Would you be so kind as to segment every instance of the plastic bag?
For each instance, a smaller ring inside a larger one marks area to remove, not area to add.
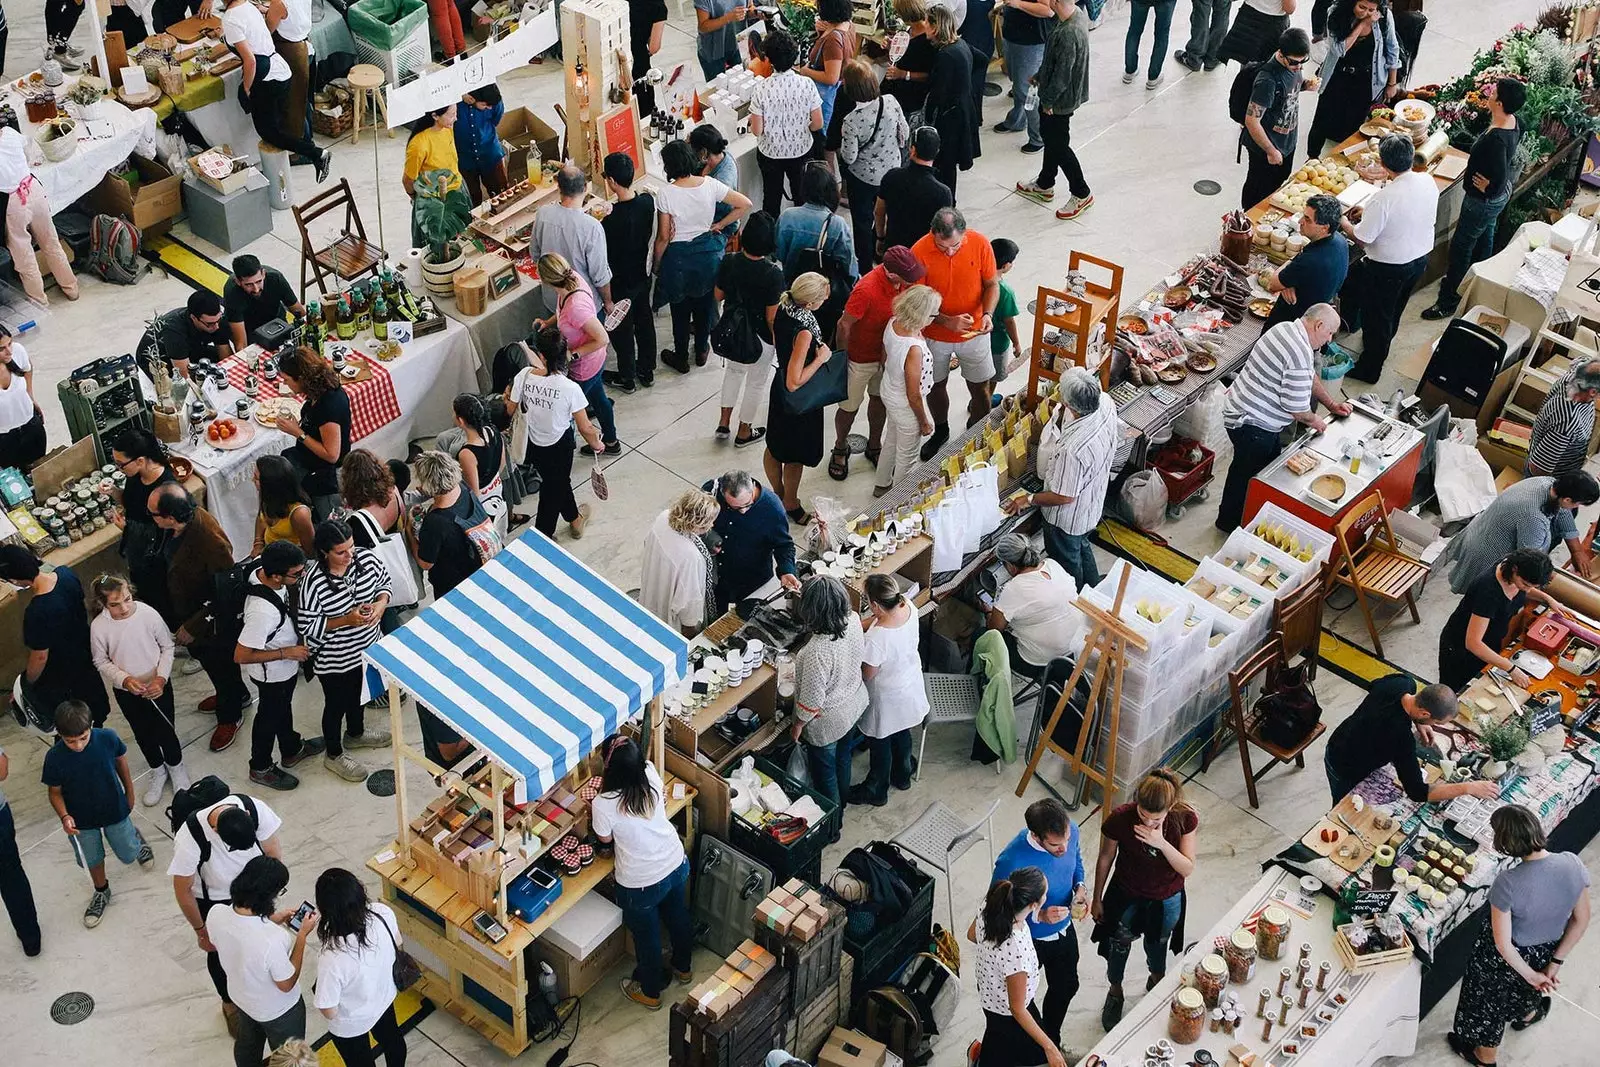
[[[972,514],[980,530],[980,537],[988,535],[998,528],[1005,516],[1000,507],[998,468],[988,461],[976,465],[962,475],[962,481],[968,484],[973,508]]]
[[[926,528],[933,541],[932,560],[931,565],[935,574],[959,569],[964,557],[964,546],[966,509],[948,491],[943,500],[926,514]]]
[[[1442,520],[1446,523],[1472,518],[1493,502],[1497,494],[1494,474],[1486,460],[1476,449],[1453,440],[1445,440],[1438,444],[1436,463],[1435,489]]]
[[[792,750],[786,765],[786,773],[797,782],[808,787],[812,784],[810,771],[804,743],[797,743]]]
[[[833,497],[818,495],[811,498],[812,517],[806,528],[806,543],[814,555],[837,550],[845,541],[849,531],[850,519],[858,512],[843,501]]]
[[[1213,383],[1199,390],[1194,400],[1174,421],[1172,429],[1175,435],[1196,441],[1215,452],[1223,448],[1231,448],[1231,442],[1226,433],[1223,417],[1226,400],[1225,390],[1218,384]]]
[[[1123,505],[1136,527],[1145,530],[1154,530],[1164,521],[1168,502],[1168,494],[1165,483],[1156,471],[1148,470],[1132,474],[1124,483],[1121,492]]]

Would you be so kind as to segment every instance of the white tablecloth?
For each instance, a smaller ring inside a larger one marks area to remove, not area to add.
[[[61,162],[42,161],[32,164],[33,173],[45,189],[53,213],[59,212],[96,187],[108,171],[137,150],[144,155],[153,157],[155,152],[155,115],[149,108],[129,109],[118,101],[107,99],[96,105],[94,122],[109,122],[115,131],[111,136],[100,138],[83,137],[73,154]],[[26,122],[24,103],[9,92],[8,97],[17,111],[23,135],[31,139],[36,128]],[[38,148],[30,148],[30,153],[38,153]]]
[[[404,457],[411,439],[438,433],[453,424],[452,402],[457,393],[476,391],[476,358],[466,329],[449,320],[444,331],[413,341],[399,359],[384,365],[391,378],[402,415],[352,445],[370,450],[383,459]],[[206,485],[208,507],[227,533],[238,559],[246,557],[252,547],[258,499],[251,477],[255,459],[264,453],[284,451],[292,440],[280,431],[255,423],[255,437],[246,447],[229,451],[216,449],[202,439],[195,447],[184,441],[172,450],[191,459]],[[228,407],[243,394],[229,389],[222,397]]]
[[[1219,1064],[1228,1063],[1228,1049],[1242,1043],[1268,1062],[1281,1065],[1292,1062],[1299,1067],[1366,1067],[1383,1056],[1409,1056],[1415,1051],[1421,987],[1421,964],[1415,959],[1356,974],[1344,970],[1333,947],[1333,899],[1319,893],[1310,919],[1294,914],[1289,949],[1280,962],[1258,961],[1256,977],[1237,990],[1245,1017],[1234,1035],[1206,1030],[1197,1044],[1178,1047],[1177,1063],[1188,1061],[1198,1047],[1208,1050]],[[1273,891],[1283,886],[1298,892],[1298,876],[1275,866],[1265,873],[1177,965],[1169,967],[1168,977],[1133,1007],[1120,1024],[1091,1050],[1115,1067],[1144,1063],[1144,1049],[1167,1036],[1170,1006],[1182,968],[1195,965],[1204,954],[1217,951],[1215,940],[1226,937],[1269,902]],[[1292,968],[1301,942],[1311,943],[1312,976],[1323,959],[1334,965],[1326,991],[1313,994],[1307,1008],[1290,1011],[1288,1028],[1275,1026],[1270,1042],[1262,1042],[1262,1023],[1255,1013],[1261,987],[1277,988],[1277,969],[1286,964]],[[1283,1040],[1330,1000],[1335,989],[1349,991],[1350,1001],[1315,1039],[1300,1038],[1301,1054],[1291,1060],[1280,1053]]]

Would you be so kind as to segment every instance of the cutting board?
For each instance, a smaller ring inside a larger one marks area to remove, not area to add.
[[[1396,829],[1393,825],[1384,831],[1374,828],[1374,819],[1384,813],[1367,804],[1360,813],[1356,811],[1353,795],[1347,795],[1302,838],[1302,843],[1319,855],[1329,859],[1342,868],[1354,874],[1371,858],[1376,844],[1386,842]],[[1321,840],[1321,832],[1325,827],[1338,831],[1338,840],[1331,842]],[[1340,815],[1365,837],[1365,842],[1332,816],[1336,813]],[[1339,848],[1346,843],[1355,845],[1355,853],[1348,858],[1337,855]]]
[[[219,36],[221,32],[220,18],[214,17],[208,18],[192,17],[176,23],[170,24],[165,31],[181,43],[191,43],[206,35]]]
[[[1452,153],[1448,153],[1442,157],[1434,168],[1433,173],[1436,178],[1452,182],[1464,174],[1469,161],[1469,157]]]
[[[1483,675],[1478,675],[1458,696],[1460,711],[1459,720],[1473,733],[1481,736],[1483,729],[1490,725],[1501,723],[1527,700],[1528,692],[1507,682],[1506,687],[1520,699],[1515,707],[1508,703],[1499,686]],[[1479,709],[1475,701],[1480,697],[1492,701],[1495,705],[1492,710]]]

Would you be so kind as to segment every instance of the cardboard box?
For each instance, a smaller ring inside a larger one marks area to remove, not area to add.
[[[888,1050],[884,1044],[873,1040],[856,1031],[837,1026],[830,1035],[818,1056],[816,1067],[884,1067]]]
[[[544,161],[558,161],[562,158],[559,133],[525,107],[507,110],[497,126],[497,133],[507,148],[506,166],[513,184],[526,177],[528,147],[537,144],[540,155]]]
[[[558,992],[561,997],[582,996],[597,985],[625,956],[624,927],[619,925],[594,947],[585,958],[579,959],[564,949],[561,944],[544,936],[534,943],[535,954],[542,960],[550,964],[555,974]]]
[[[145,238],[164,233],[182,210],[181,179],[160,163],[134,154],[129,160],[138,173],[138,180],[132,184],[118,173],[108,173],[83,199],[94,213],[104,213],[125,217],[131,220]]]
[[[822,925],[818,918],[816,913],[807,908],[792,920],[790,931],[791,936],[806,943],[816,936]]]
[[[769,897],[758,906],[754,916],[754,920],[783,935],[789,934],[792,921],[792,917],[789,911],[781,905],[776,903]]]
[[[795,897],[802,897],[804,893],[808,890],[807,884],[802,880],[796,877],[790,879],[781,886],[784,891]]]

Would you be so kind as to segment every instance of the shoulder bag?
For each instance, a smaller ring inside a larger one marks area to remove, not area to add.
[[[351,521],[362,525],[373,544],[371,551],[385,567],[391,580],[391,605],[398,608],[413,607],[420,601],[420,583],[417,578],[413,561],[404,539],[399,533],[384,534],[370,514],[359,509],[351,513]]]
[[[845,348],[831,349],[825,366],[820,368],[797,389],[791,390],[783,383],[781,393],[785,409],[793,415],[805,414],[839,402],[847,397],[848,353]],[[777,373],[782,384],[792,351],[778,353]],[[808,313],[809,325],[814,338],[813,344],[821,343],[820,328],[816,324],[815,316]]]
[[[410,954],[400,948],[388,923],[379,916],[380,923],[394,948],[395,958],[392,967],[392,978],[397,990],[404,991],[417,984],[422,979],[422,968]]]
[[[718,355],[731,362],[746,365],[754,364],[761,358],[763,347],[755,317],[757,313],[747,306],[745,295],[737,290],[730,290],[724,301],[721,316],[710,337],[714,349]]]

